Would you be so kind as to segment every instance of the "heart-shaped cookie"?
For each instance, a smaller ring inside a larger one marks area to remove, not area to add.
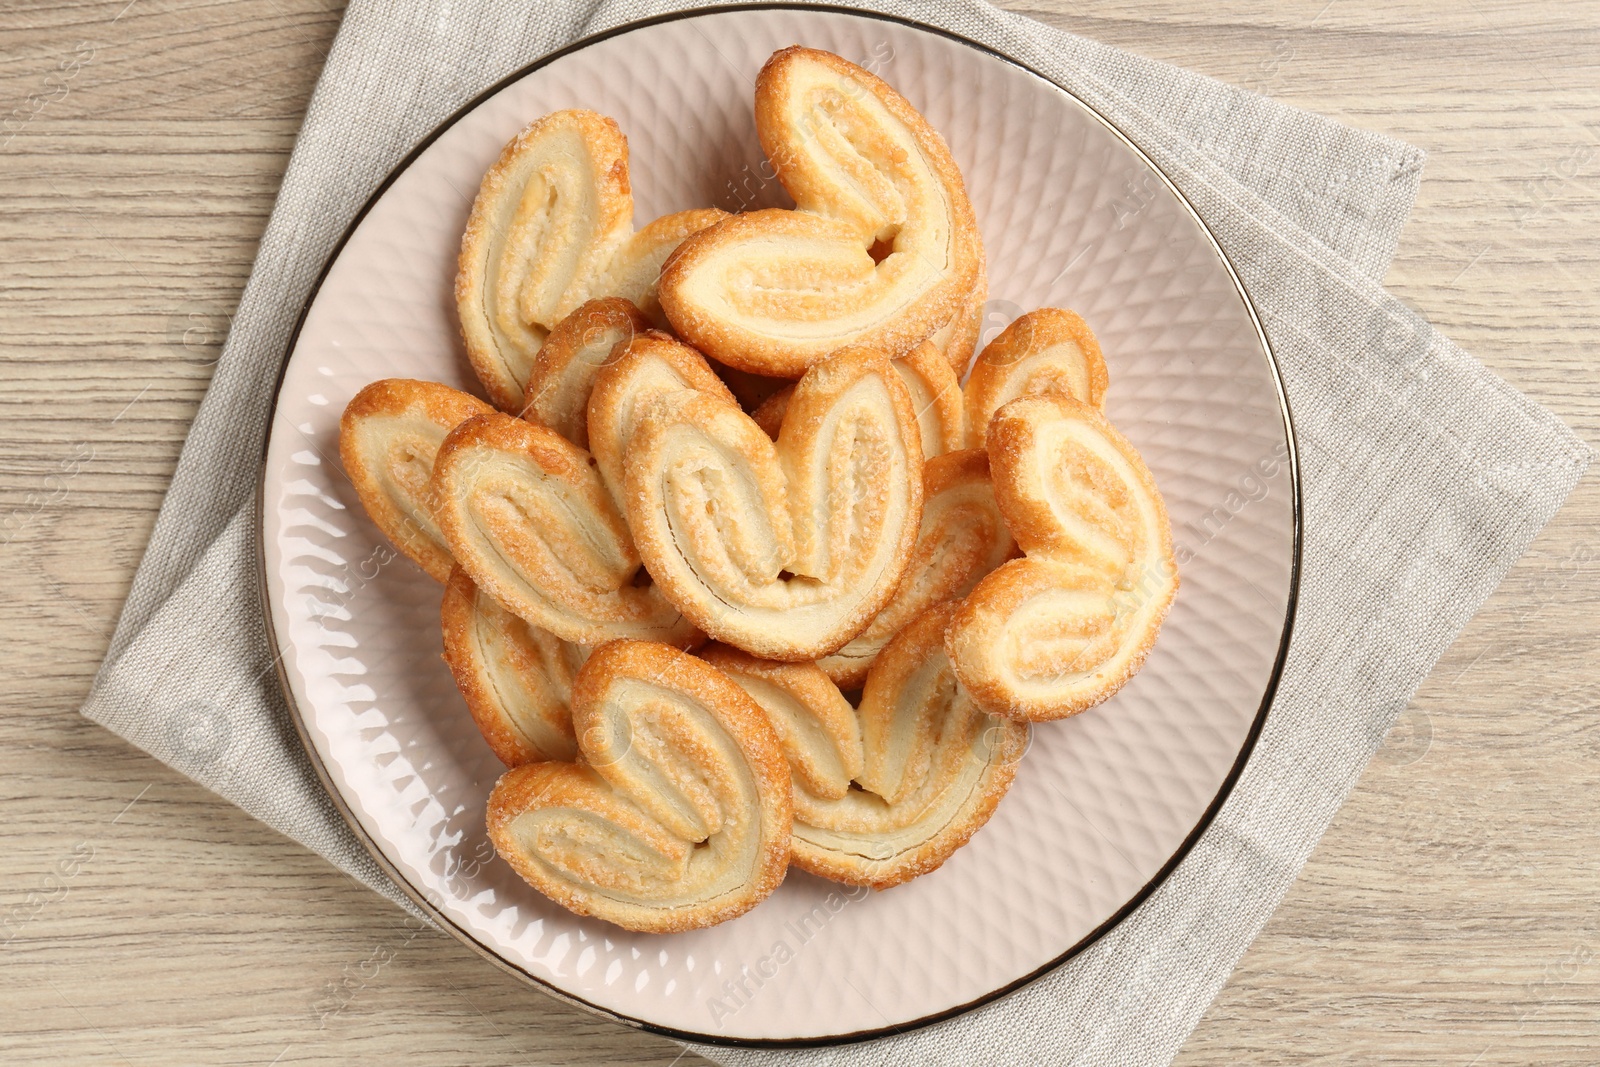
[[[567,909],[640,932],[677,932],[725,922],[755,906],[781,884],[789,859],[792,810],[790,772],[772,726],[756,703],[725,675],[697,658],[660,644],[619,640],[597,649],[580,670],[573,687],[571,711],[580,753],[576,761],[529,763],[505,773],[491,793],[487,810],[488,833],[496,850],[529,884]]]
[[[982,284],[983,253],[974,215],[959,172],[944,141],[900,94],[871,73],[831,53],[794,46],[774,53],[758,75],[755,99],[756,130],[775,174],[796,203],[796,210],[766,209],[732,216],[686,240],[666,262],[659,289],[660,303],[676,333],[719,362],[756,374],[793,378],[844,345],[858,344],[899,356],[948,325],[947,348],[970,342],[974,296]],[[965,362],[965,354],[953,350],[951,360]]]
[[[458,315],[469,360],[496,407],[515,414],[526,406],[525,384],[550,330],[586,300],[611,295],[627,298],[650,314],[659,313],[654,292],[661,264],[685,237],[725,216],[719,209],[697,209],[663,217],[635,233],[626,138],[613,120],[587,110],[564,110],[534,121],[508,143],[481,183],[462,239],[455,290]]]
[[[867,677],[859,708],[854,710],[824,674],[812,664],[775,664],[723,646],[711,646],[702,655],[746,689],[769,716],[782,742],[794,779],[793,863],[806,871],[840,881],[886,889],[937,868],[988,820],[1009,787],[1027,744],[1028,726],[984,713],[957,683],[944,652],[943,634],[955,605],[946,603],[913,620],[887,645]]]
[[[1177,592],[1178,576],[1166,510],[1151,473],[1132,446],[1095,407],[1061,394],[1020,397],[1002,407],[989,425],[988,451],[996,501],[1026,558],[1009,562],[983,579],[961,605],[950,626],[946,644],[958,677],[983,707],[993,713],[1031,721],[1057,719],[1081,712],[1109,698],[1139,669]]]
[[[622,359],[602,372],[590,404],[590,437],[600,457],[600,439],[613,439],[627,454],[621,494],[638,551],[661,590],[694,624],[717,639],[772,660],[803,661],[829,654],[863,630],[894,593],[915,544],[922,507],[923,467],[917,423],[905,385],[886,357],[869,349],[847,348],[812,368],[799,382],[788,404],[776,443],[739,407],[716,395],[683,393],[649,404],[605,406],[614,379],[627,371]]]

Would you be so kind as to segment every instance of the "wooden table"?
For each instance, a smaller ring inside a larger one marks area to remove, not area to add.
[[[0,106],[12,110],[0,146],[0,412],[0,658],[5,680],[1,726],[0,1059],[7,1063],[254,1063],[689,1064],[674,1045],[559,1005],[514,982],[441,933],[408,931],[398,911],[313,856],[78,715],[241,289],[323,57],[340,21],[339,0],[77,0],[13,0],[0,9]],[[1290,894],[1179,1057],[1181,1065],[1336,1062],[1473,1065],[1600,1062],[1600,625],[1594,612],[1600,493],[1589,478],[1422,687]],[[1131,0],[1022,2],[1029,15],[1423,145],[1432,159],[1390,280],[1395,291],[1476,355],[1593,440],[1600,434],[1600,2],[1479,0]],[[355,991],[327,1012],[332,988]]]

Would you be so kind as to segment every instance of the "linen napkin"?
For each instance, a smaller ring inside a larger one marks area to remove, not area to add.
[[[1148,152],[1196,206],[1241,274],[1274,346],[1295,415],[1305,497],[1303,577],[1294,639],[1274,705],[1252,759],[1218,817],[1177,870],[1138,910],[1071,962],[1014,994],[945,1023],[865,1044],[815,1050],[695,1049],[728,1065],[806,1067],[954,1063],[1167,1064],[1277,905],[1410,694],[1587,469],[1590,450],[1564,426],[1436,332],[1380,286],[1421,177],[1422,151],[968,0],[874,0],[868,7],[949,29],[1019,59],[1094,105]],[[412,907],[350,832],[315,777],[287,715],[268,646],[256,576],[256,487],[272,390],[300,306],[339,236],[382,178],[427,133],[484,88],[543,54],[591,33],[686,5],[669,1],[567,2],[515,8],[485,0],[352,0],[314,95],[236,317],[84,713],[318,853],[404,907]]]

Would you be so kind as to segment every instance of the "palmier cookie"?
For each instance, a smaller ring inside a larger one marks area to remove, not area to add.
[[[430,482],[437,452],[449,431],[464,420],[493,410],[479,399],[437,383],[388,378],[367,385],[349,402],[340,420],[339,446],[342,464],[367,514],[397,548],[439,582],[448,581],[454,562],[431,511]]]
[[[497,412],[471,418],[454,429],[440,447],[432,484],[434,513],[447,546],[474,583],[523,620],[566,641],[590,646],[623,637],[690,645],[697,637],[691,624],[640,571],[640,559],[623,517],[587,453],[551,429]]]
[[[858,689],[885,645],[915,618],[939,603],[965,597],[983,577],[1016,554],[1016,547],[998,507],[990,481],[988,455],[980,450],[967,450],[939,455],[925,463],[924,504],[917,541],[895,595],[863,631],[834,653],[817,660],[817,665],[842,689]]]
[[[570,713],[571,690],[574,678],[588,651],[525,623],[478,589],[464,570],[457,566],[447,584],[441,608],[445,660],[486,742],[507,768],[542,760],[572,760],[578,754]]]
[[[962,604],[948,631],[947,646],[958,677],[983,707],[995,714],[1037,722],[1072,715],[1105,701],[1136,673],[1152,646],[1179,584],[1167,512],[1150,471],[1128,441],[1093,406],[1060,394],[1021,397],[1003,406],[989,425],[988,450],[996,500],[1025,558],[1009,562],[983,579]]]
[[[802,662],[831,653],[863,630],[894,593],[915,544],[922,507],[923,465],[916,421],[906,388],[886,357],[870,350],[848,347],[816,366],[802,378],[789,402],[776,443],[736,405],[702,393],[640,407],[635,430],[612,434],[628,451],[622,486],[628,522],[647,568],[664,593],[696,626],[719,640],[770,659]],[[590,436],[595,445],[607,431],[596,422],[612,378],[627,369],[621,360],[602,372],[591,401]]]
[[[708,664],[664,645],[620,640],[597,649],[579,672],[573,688],[572,713],[580,753],[576,761],[528,763],[504,774],[488,800],[488,833],[497,852],[534,888],[569,910],[640,932],[667,933],[706,927],[739,916],[769,895],[783,879],[789,857],[792,810],[790,772],[774,731],[763,712],[741,688]]]
[[[792,378],[847,343],[873,347],[892,356],[905,353],[969,309],[983,271],[983,253],[974,215],[959,172],[943,140],[901,95],[875,76],[831,53],[793,46],[773,54],[758,76],[755,102],[756,130],[779,180],[797,203],[796,210],[767,209],[732,216],[686,240],[666,261],[659,289],[661,305],[676,332],[713,359],[751,373]]]
[[[619,295],[648,310],[657,309],[654,288],[660,264],[683,237],[723,216],[713,208],[684,212],[660,219],[634,234],[626,139],[614,121],[590,111],[566,109],[534,121],[509,142],[482,181],[462,239],[455,290],[458,315],[469,360],[495,405],[514,414],[526,406],[525,383],[549,331],[587,298]]]
[[[991,418],[1004,404],[1020,396],[1059,392],[1102,410],[1109,377],[1099,343],[1083,319],[1071,310],[1044,308],[1022,315],[991,341],[975,361],[965,389],[965,401],[972,440],[976,447],[984,447]]]
[[[711,646],[701,654],[744,687],[763,708],[778,732],[793,775],[795,808],[791,861],[803,870],[842,882],[888,888],[937,868],[988,820],[1009,787],[1027,742],[1028,726],[984,714],[957,683],[944,654],[943,632],[954,606],[946,604],[924,614],[905,627],[886,648],[868,676],[858,712],[852,708],[826,676],[812,664],[774,664],[722,646]]]

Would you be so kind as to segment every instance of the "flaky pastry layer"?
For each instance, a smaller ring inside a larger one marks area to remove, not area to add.
[[[904,356],[891,361],[908,391],[917,420],[924,460],[967,447],[966,419],[963,392],[958,378],[931,342],[924,342]],[[776,441],[794,389],[791,384],[778,389],[765,399],[750,415],[767,435]]]
[[[625,137],[613,120],[587,110],[565,110],[535,120],[509,142],[480,185],[462,238],[455,292],[458,314],[469,360],[496,406],[515,413],[525,406],[524,386],[548,331],[584,299],[632,228],[632,206]]]
[[[727,217],[727,213],[714,207],[687,210],[660,217],[631,235],[617,250],[595,292],[627,299],[637,307],[652,326],[665,330],[669,325],[660,305],[657,288],[663,266],[667,258],[685,239]]]
[[[964,376],[977,348],[984,325],[984,318],[988,297],[988,285],[985,273],[980,270],[976,283],[961,303],[952,318],[930,335],[928,342],[945,358],[958,380]]]
[[[596,377],[587,403],[587,424],[591,450],[603,481],[624,512],[624,468],[631,459],[630,448],[641,421],[648,412],[658,406],[671,411],[699,395],[717,403],[737,407],[734,397],[699,352],[664,333],[649,331],[618,347]]]

